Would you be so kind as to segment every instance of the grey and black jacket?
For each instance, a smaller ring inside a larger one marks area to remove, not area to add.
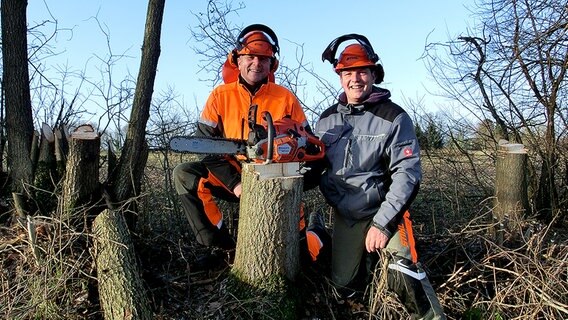
[[[337,209],[340,214],[349,221],[373,219],[373,225],[379,228],[390,237],[394,232],[402,216],[413,200],[418,190],[421,179],[420,151],[412,120],[402,108],[390,100],[390,91],[375,86],[368,99],[361,104],[355,105],[347,103],[345,93],[339,95],[339,102],[324,111],[315,127],[315,133],[325,143],[327,167],[320,180],[320,188],[328,203]]]

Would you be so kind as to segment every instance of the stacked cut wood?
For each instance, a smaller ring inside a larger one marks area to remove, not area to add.
[[[33,195],[36,202],[40,204],[39,209],[42,214],[47,215],[54,210],[57,204],[57,198],[55,193],[60,179],[56,171],[55,148],[55,137],[52,128],[48,125],[44,123],[38,138],[38,150],[34,152],[37,154],[37,161],[34,166],[34,190]]]

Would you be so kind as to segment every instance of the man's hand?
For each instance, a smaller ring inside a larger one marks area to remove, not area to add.
[[[387,236],[379,229],[373,226],[371,226],[368,231],[367,234],[365,242],[367,251],[370,253],[385,248],[388,241],[389,240]]]
[[[233,190],[233,192],[237,198],[241,198],[240,197],[242,190],[241,183],[239,183]]]

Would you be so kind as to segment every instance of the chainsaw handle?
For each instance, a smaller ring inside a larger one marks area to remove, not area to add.
[[[268,111],[264,111],[261,116],[266,120],[267,124],[267,136],[268,134],[267,140],[268,138],[267,152],[266,159],[264,163],[267,164],[271,163],[273,159],[273,147],[275,135],[275,128],[273,122],[272,116],[271,115]]]
[[[302,161],[313,161],[318,160],[324,158],[325,154],[325,146],[323,142],[316,137],[311,135],[307,135],[307,145],[311,144],[320,150],[315,154],[308,154],[306,153],[302,159]]]

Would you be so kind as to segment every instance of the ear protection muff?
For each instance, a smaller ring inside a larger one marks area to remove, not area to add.
[[[270,72],[273,73],[276,71],[279,65],[279,63],[278,59],[274,57],[274,58],[271,59],[271,61]]]
[[[384,79],[384,70],[382,65],[378,63],[379,57],[374,51],[369,41],[365,36],[358,34],[346,34],[335,39],[329,44],[322,54],[322,61],[328,60],[333,66],[334,69],[339,62],[336,56],[337,51],[341,43],[350,40],[356,40],[364,49],[366,53],[369,60],[376,64],[374,69],[376,78],[374,83],[377,84],[381,83]]]
[[[384,69],[382,65],[379,63],[377,63],[375,69],[375,75],[376,77],[374,82],[375,84],[379,84],[383,82],[385,73],[384,74]]]
[[[279,46],[278,39],[276,35],[272,29],[265,25],[261,24],[253,24],[246,27],[241,31],[237,37],[235,48],[229,53],[229,60],[235,67],[238,66],[237,57],[238,59],[238,51],[242,50],[245,43],[243,42],[245,41],[244,36],[253,31],[259,31],[264,33],[269,38],[272,48],[274,55],[279,54]],[[270,72],[274,73],[278,67],[279,63],[277,58],[273,57],[271,60]]]

